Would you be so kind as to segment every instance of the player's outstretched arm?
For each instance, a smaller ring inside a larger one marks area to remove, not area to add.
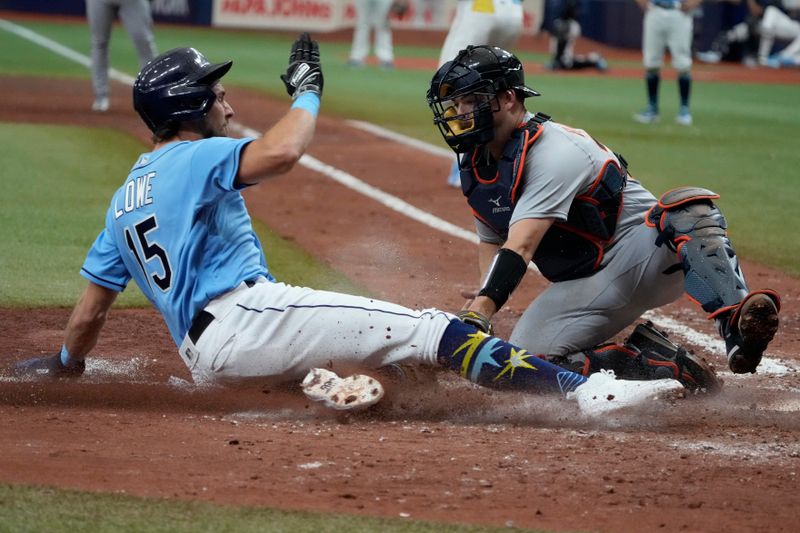
[[[309,33],[302,33],[293,44],[286,73],[280,76],[294,102],[289,112],[261,137],[248,145],[243,152],[237,178],[237,183],[251,185],[269,177],[288,172],[305,152],[313,136],[324,83],[320,60],[318,43],[310,38]]]
[[[96,344],[100,332],[105,323],[110,309],[118,294],[117,292],[90,282],[74,308],[67,325],[64,343],[61,350],[53,355],[28,359],[18,363],[15,370],[18,375],[39,375],[51,377],[77,377],[83,374],[85,367],[84,358]]]

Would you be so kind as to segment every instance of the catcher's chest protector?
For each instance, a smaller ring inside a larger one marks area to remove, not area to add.
[[[609,158],[589,190],[573,199],[566,222],[555,222],[545,235],[535,253],[533,259],[542,274],[552,282],[586,277],[600,269],[605,250],[611,244],[623,203],[623,192],[627,179],[627,169]],[[489,226],[504,239],[508,238],[509,225],[513,211],[525,185],[524,166],[527,152],[543,132],[543,123],[550,119],[547,115],[538,114],[522,128],[516,130],[506,145],[500,162],[477,165],[477,151],[473,152],[469,166],[462,163],[461,179],[462,189],[473,211],[474,216]]]

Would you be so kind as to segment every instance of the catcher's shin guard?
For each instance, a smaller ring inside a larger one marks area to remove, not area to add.
[[[705,189],[690,187],[683,187],[666,192],[646,215],[646,224],[659,229],[659,236],[655,243],[659,246],[666,244],[677,253],[685,276],[685,292],[708,313],[714,313],[736,305],[749,293],[734,250],[726,233],[727,223],[723,215],[712,200],[719,198],[717,194]]]
[[[454,318],[446,329],[439,344],[438,357],[440,364],[457,371],[464,377],[477,384],[493,388],[533,391],[549,390],[567,394],[586,382],[586,377],[560,367],[503,340],[486,334],[473,326]]]
[[[727,224],[723,215],[712,201],[720,196],[708,190],[690,187],[682,187],[665,193],[647,214],[646,223],[657,228],[660,233],[656,242],[659,246],[665,243],[678,254],[685,276],[685,289],[688,295],[716,320],[721,336],[725,339],[729,366],[734,373],[755,372],[764,351],[778,330],[780,301],[776,292],[769,290],[749,292],[734,251],[726,233]]]
[[[620,379],[643,380],[676,379],[688,389],[694,391],[716,392],[721,386],[721,382],[717,377],[713,367],[702,358],[669,341],[664,333],[657,331],[649,322],[637,325],[625,344],[608,344],[566,356],[557,356],[547,358],[552,362],[574,371],[587,375],[604,370],[613,370]]]

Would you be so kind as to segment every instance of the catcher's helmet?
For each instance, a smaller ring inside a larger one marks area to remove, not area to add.
[[[469,46],[460,52],[453,60],[442,65],[432,78],[431,85],[427,94],[428,103],[434,115],[434,124],[438,126],[447,144],[458,153],[464,153],[492,140],[494,136],[493,113],[500,109],[496,98],[498,93],[512,88],[521,99],[540,94],[525,85],[523,66],[516,56],[500,47],[483,46]],[[475,95],[474,107],[470,112],[459,114],[455,99],[468,95]]]
[[[133,99],[134,107],[151,131],[155,132],[166,125],[202,118],[212,107],[216,97],[211,88],[232,67],[232,61],[212,64],[195,48],[175,48],[155,58],[145,65],[138,75],[133,86]]]

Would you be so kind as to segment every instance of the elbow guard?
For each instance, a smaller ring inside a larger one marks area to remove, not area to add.
[[[512,250],[502,247],[495,256],[490,266],[478,295],[490,298],[495,304],[498,310],[505,304],[511,294],[519,284],[527,270],[527,264],[521,256]]]

